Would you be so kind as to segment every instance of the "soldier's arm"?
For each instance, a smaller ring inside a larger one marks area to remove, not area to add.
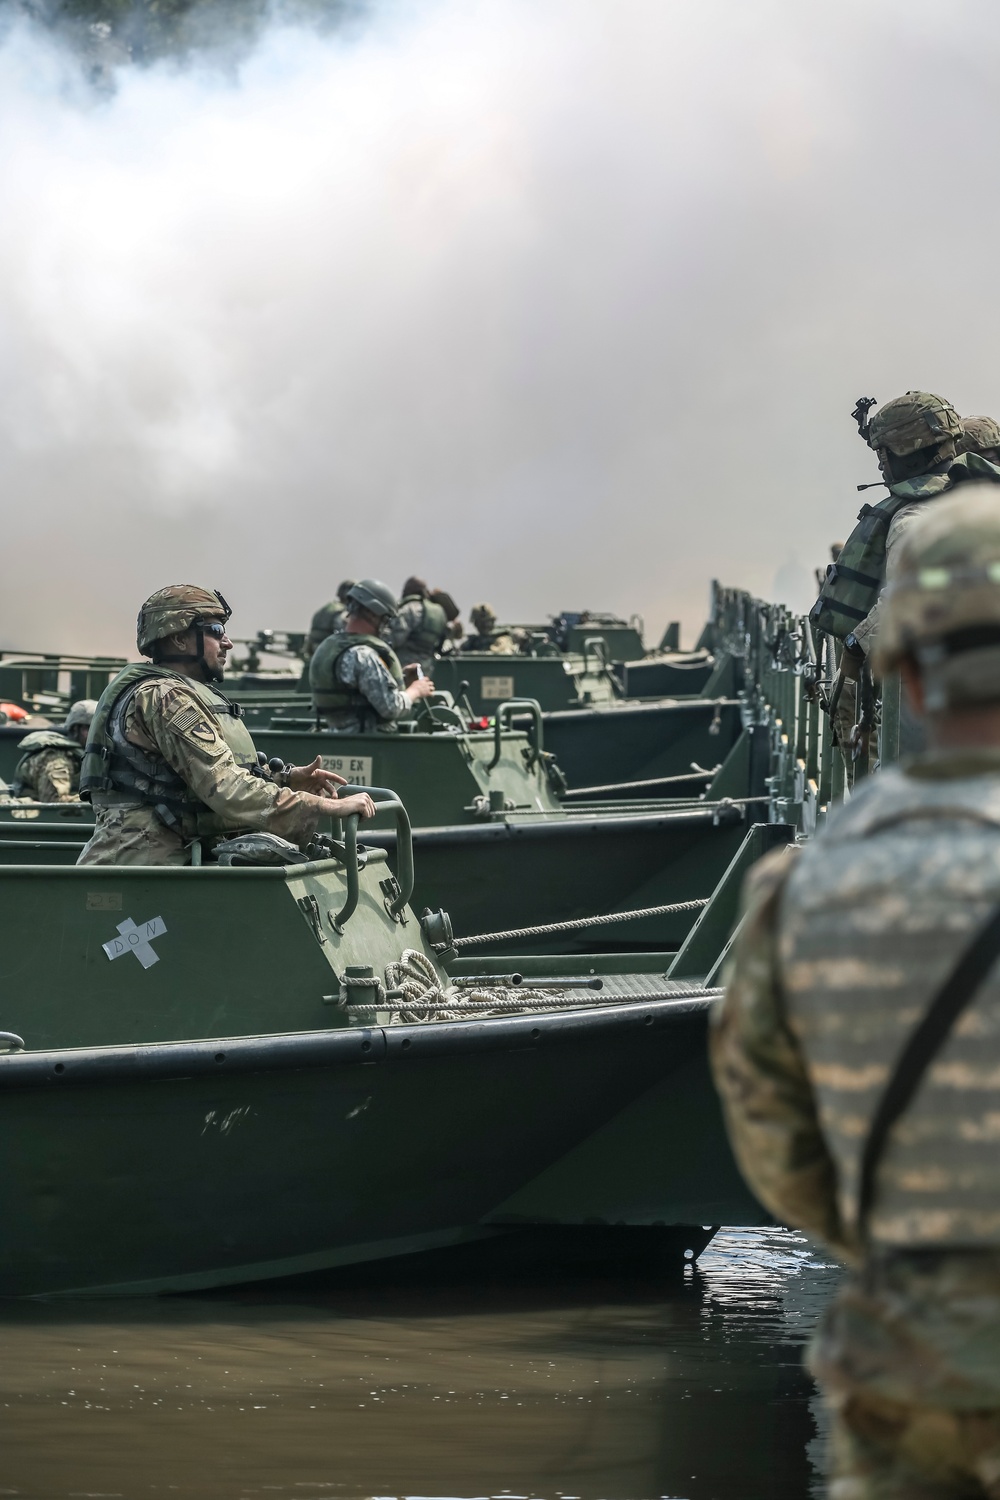
[[[201,702],[178,682],[146,684],[135,693],[126,723],[126,736],[138,743],[150,742],[202,802],[224,819],[229,827],[261,829],[301,843],[310,837],[322,817],[335,813],[330,801],[305,792],[295,792],[259,777],[239,765]]]
[[[77,797],[78,775],[78,764],[67,752],[54,748],[44,752],[40,757],[35,777],[37,800],[45,802],[75,801]]]
[[[371,647],[362,646],[341,658],[340,670],[342,678],[348,686],[355,686],[366,698],[380,718],[387,721],[393,721],[405,715],[410,709],[410,699],[404,691],[398,688],[379,656]]]
[[[820,1128],[816,1104],[802,1054],[787,1019],[780,985],[777,920],[781,891],[793,864],[788,852],[776,851],[752,870],[745,896],[746,916],[726,970],[726,996],[714,1015],[710,1038],[711,1065],[722,1100],[729,1136],[741,1171],[757,1196],[781,1221],[817,1236],[844,1258],[852,1258],[852,1247],[846,1242],[837,1205],[835,1171]]]

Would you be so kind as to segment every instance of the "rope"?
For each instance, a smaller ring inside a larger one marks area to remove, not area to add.
[[[428,1012],[428,1016],[413,1017],[418,1020],[428,1019],[432,1011],[437,1019],[461,1019],[463,1014],[478,1014],[489,1011],[504,1013],[545,1010],[568,1009],[626,1003],[640,1006],[647,1003],[667,1001],[681,1002],[699,998],[714,999],[722,996],[725,990],[715,987],[698,987],[634,994],[594,993],[583,995],[554,994],[545,990],[521,990],[516,997],[496,992],[475,992],[469,996],[443,998],[440,1002],[387,1001],[376,1005],[350,1006],[351,1013],[361,1020],[360,1011],[371,1012],[373,1017],[378,1011],[405,1012],[415,1009]]]
[[[700,909],[708,905],[709,897],[695,900],[668,904],[640,910],[634,910],[523,928],[483,934],[454,939],[452,945],[456,950],[475,945],[576,931],[649,917]]]
[[[567,993],[559,988],[558,978],[551,981],[553,988],[517,986],[514,994],[509,986],[483,984],[470,991],[457,991],[453,985],[443,989],[433,962],[419,950],[406,949],[401,958],[386,965],[384,986],[377,978],[351,980],[352,987],[375,990],[375,1000],[347,1004],[352,1020],[375,1023],[378,1013],[390,1012],[397,1021],[411,1024],[501,1014],[549,1011],[625,1003],[639,1005],[656,1001],[684,1001],[694,998],[715,998],[723,993],[721,989],[679,986],[670,990],[616,995],[605,992]],[[403,999],[386,999],[386,991],[402,991]]]

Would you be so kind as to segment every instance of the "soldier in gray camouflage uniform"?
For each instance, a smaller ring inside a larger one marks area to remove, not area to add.
[[[397,608],[396,599],[384,583],[368,578],[354,585],[349,592],[345,628],[322,643],[309,663],[309,677],[315,710],[334,732],[356,734],[394,727],[397,721],[409,714],[413,704],[434,691],[431,677],[419,675],[415,664],[404,669],[385,637]]]
[[[1000,901],[1000,494],[992,484],[970,484],[922,511],[901,542],[893,581],[884,596],[875,667],[898,670],[928,733],[926,752],[867,781],[812,844],[764,859],[748,880],[745,918],[735,943],[726,996],[711,1032],[712,1061],[737,1159],[755,1192],[778,1218],[824,1241],[854,1271],[814,1337],[809,1361],[834,1410],[832,1500],[958,1500],[1000,1496],[1000,967],[994,960],[890,1129],[871,1175],[871,1210],[861,1215],[862,1164],[873,1120],[905,1046]]]
[[[10,795],[26,800],[48,803],[77,801],[79,791],[80,770],[89,729],[97,706],[96,700],[78,700],[72,706],[60,730],[36,730],[27,735],[20,743],[21,757],[17,765],[9,791]]]
[[[425,581],[416,577],[409,577],[404,584],[402,597],[386,628],[386,636],[402,664],[417,664],[428,677],[432,675],[435,658],[450,635],[447,610],[432,595]]]

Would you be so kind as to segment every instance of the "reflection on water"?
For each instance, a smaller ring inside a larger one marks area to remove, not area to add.
[[[51,1500],[84,1496],[342,1500],[358,1497],[549,1497],[553,1500],[630,1500],[651,1495],[688,1500],[800,1500],[819,1493],[813,1387],[801,1369],[801,1347],[836,1283],[837,1272],[799,1237],[784,1230],[722,1232],[694,1267],[664,1281],[542,1281],[502,1286],[451,1273],[405,1278],[390,1264],[333,1279],[161,1300],[4,1305],[0,1313],[0,1494]]]

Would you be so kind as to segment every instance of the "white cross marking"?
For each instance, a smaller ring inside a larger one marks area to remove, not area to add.
[[[145,970],[160,960],[159,956],[151,946],[150,940],[166,933],[167,929],[162,918],[158,916],[137,926],[130,917],[116,926],[120,937],[106,942],[102,946],[109,959],[113,960],[125,953],[133,952]]]

